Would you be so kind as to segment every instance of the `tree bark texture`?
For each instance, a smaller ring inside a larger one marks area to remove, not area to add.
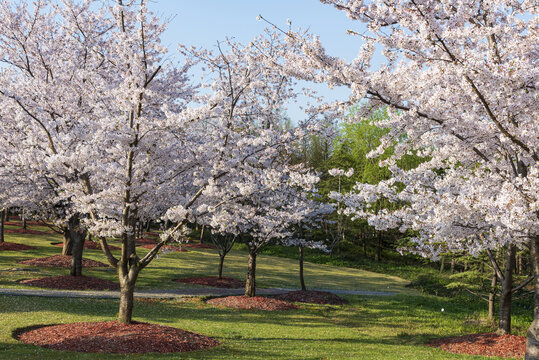
[[[223,267],[225,256],[224,254],[219,254],[219,261],[218,274],[218,278],[221,279],[222,279],[223,271]]]
[[[491,287],[488,299],[488,319],[493,322],[495,318],[495,304],[496,292],[497,276],[495,272],[494,270],[494,272],[491,279]]]
[[[382,240],[382,234],[379,230],[377,233],[377,243],[375,255],[375,261],[381,261]]]
[[[84,246],[86,235],[86,231],[81,231],[78,215],[74,215],[69,221],[69,232],[72,244],[72,257],[71,270],[70,272],[71,276],[82,276],[82,258]]]
[[[362,239],[362,243],[363,257],[366,258],[367,256],[367,237],[365,233],[363,231],[361,235]]]
[[[132,321],[133,310],[134,304],[134,296],[135,286],[139,271],[137,267],[135,266],[132,267],[126,272],[122,270],[122,264],[119,267],[120,293],[120,301],[118,317],[118,322],[126,324],[130,324]]]
[[[21,214],[22,222],[22,228],[23,230],[27,230],[27,222],[24,210],[24,208]]]
[[[513,276],[515,261],[516,250],[514,245],[508,245],[506,253],[506,259],[505,274],[502,283],[502,289],[500,294],[499,313],[499,320],[497,333],[501,335],[510,334],[511,332],[511,310],[512,298]]]
[[[6,214],[7,210],[5,209],[3,209],[0,213],[0,243],[3,243],[5,239],[4,238],[4,227],[6,219]]]
[[[82,260],[84,240],[80,233],[75,235],[73,243],[72,258],[71,268],[70,273],[71,276],[82,276]]]
[[[539,236],[535,236],[530,239],[530,247],[531,263],[533,271],[534,279],[534,319],[527,333],[527,340],[525,360],[539,360]]]
[[[203,225],[201,229],[200,238],[199,240],[201,244],[204,242],[204,235],[205,229],[205,225]]]
[[[63,240],[62,255],[72,255],[73,244],[70,233],[69,228],[62,228],[63,236]]]
[[[301,290],[305,291],[307,290],[305,285],[304,276],[304,270],[303,251],[303,246],[299,246],[298,248],[299,252],[299,274],[300,280]]]
[[[256,284],[255,280],[256,272],[256,257],[257,255],[255,250],[250,249],[248,259],[248,268],[247,275],[245,292],[245,296],[252,297],[256,295]]]

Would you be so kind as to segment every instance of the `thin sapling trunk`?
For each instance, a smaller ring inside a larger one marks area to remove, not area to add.
[[[303,246],[300,245],[298,248],[299,254],[299,273],[301,289],[303,291],[307,291],[304,279],[304,270],[303,251]]]
[[[256,284],[255,280],[256,272],[256,258],[257,254],[255,249],[250,248],[248,258],[248,267],[246,283],[245,292],[245,296],[250,297],[254,297],[256,294]]]
[[[0,243],[3,243],[5,239],[4,238],[4,227],[6,219],[6,209],[3,209],[0,213]]]
[[[534,319],[528,330],[527,337],[525,360],[539,360],[539,236],[535,236],[530,239],[530,250],[531,260],[534,278]]]
[[[219,261],[218,274],[218,278],[221,279],[222,279],[223,271],[223,267],[225,256],[225,254],[220,253],[219,256]]]

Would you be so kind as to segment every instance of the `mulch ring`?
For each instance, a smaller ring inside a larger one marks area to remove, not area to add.
[[[30,329],[22,329],[14,334],[15,338],[20,341],[50,349],[92,353],[119,353],[123,354],[132,353],[167,353],[182,352],[206,349],[220,345],[219,341],[213,338],[176,328],[155,324],[136,322],[129,324],[122,324],[114,321],[106,322],[84,322],[46,326]]]
[[[29,220],[26,221],[27,226],[46,226],[46,224],[41,222]],[[16,221],[18,222],[8,221],[4,222],[5,225],[14,226],[18,226],[22,227],[22,221]]]
[[[178,252],[185,252],[189,251],[183,248],[184,247],[169,245],[165,245],[161,247],[162,252],[163,251],[168,251],[173,252],[171,251]],[[144,245],[140,245],[140,247],[148,249],[153,249],[155,245],[156,244],[146,244]]]
[[[200,249],[216,249],[216,247],[214,245],[198,243],[189,243],[185,244],[182,244],[182,247]]]
[[[158,232],[143,232],[143,234],[147,235],[145,236],[154,237],[158,237],[162,234]]]
[[[220,288],[241,288],[245,286],[245,282],[241,280],[235,279],[228,277],[223,277],[220,279],[216,276],[202,276],[198,277],[183,278],[176,279],[177,282],[191,284],[208,286]]]
[[[35,247],[22,244],[6,242],[2,242],[1,244],[0,242],[0,250],[14,251],[29,250],[35,249]]]
[[[72,276],[67,275],[63,276],[56,276],[37,279],[30,279],[18,281],[22,284],[44,288],[68,290],[119,290],[119,284],[111,281],[92,277],[82,276]]]
[[[101,245],[93,241],[85,241],[83,247],[85,248],[83,249],[94,250],[101,250]],[[119,250],[122,248],[112,245],[108,244],[109,249],[112,250]],[[63,243],[58,243],[53,245],[60,247],[63,247]]]
[[[158,243],[158,240],[146,238],[140,238],[135,240],[136,244],[149,244],[154,245]]]
[[[230,296],[226,297],[223,297],[211,299],[206,302],[212,305],[221,306],[232,308],[251,310],[278,311],[298,309],[298,306],[288,302],[266,297],[257,296],[253,297],[239,296]]]
[[[293,302],[309,303],[316,304],[320,304],[339,305],[348,304],[347,300],[330,292],[320,291],[303,291],[293,291],[273,296],[273,298],[284,301]]]
[[[502,357],[511,358],[525,358],[526,338],[522,336],[510,335],[499,335],[495,333],[480,333],[454,337],[450,337],[433,340],[426,345],[436,347],[452,353]]]
[[[21,234],[40,235],[50,235],[50,233],[36,230],[28,229],[4,229],[4,232],[10,234]]]
[[[71,266],[72,256],[68,255],[56,255],[50,257],[31,259],[27,260],[19,261],[19,263],[27,265],[39,266],[44,267],[63,267],[70,268]],[[103,263],[94,260],[82,258],[82,266],[87,268],[92,267],[107,267],[107,265]]]

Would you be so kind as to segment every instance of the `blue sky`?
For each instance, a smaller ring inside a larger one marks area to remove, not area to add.
[[[322,4],[316,0],[205,0],[201,1],[185,0],[150,0],[149,6],[160,18],[172,18],[163,40],[165,45],[173,50],[178,43],[208,48],[214,47],[218,40],[222,40],[226,37],[232,37],[237,41],[247,43],[270,25],[262,21],[257,21],[256,17],[260,14],[273,23],[285,29],[287,28],[287,19],[291,20],[293,28],[309,29],[313,33],[318,35],[330,54],[352,60],[358,52],[362,42],[360,38],[346,34],[347,28],[362,33],[365,29],[361,23],[349,20],[343,12],[337,10],[331,6]],[[331,100],[345,100],[348,92],[345,88],[330,90],[323,86],[317,86],[316,89]],[[290,104],[287,112],[294,122],[302,118],[302,113],[297,104]]]

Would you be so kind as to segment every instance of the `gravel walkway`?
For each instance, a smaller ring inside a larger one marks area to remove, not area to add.
[[[218,296],[241,295],[244,293],[244,289],[229,289],[207,288],[191,288],[187,289],[173,289],[165,290],[143,291],[135,292],[135,298],[145,298],[168,299],[187,297],[208,296]],[[120,297],[120,293],[116,291],[89,291],[67,290],[45,290],[0,288],[0,295],[32,296],[53,297],[88,298],[114,299]],[[382,292],[372,291],[350,290],[314,289],[309,290],[327,291],[342,295],[390,296],[396,294],[393,292]],[[274,295],[299,289],[275,288],[257,289],[257,295]]]

